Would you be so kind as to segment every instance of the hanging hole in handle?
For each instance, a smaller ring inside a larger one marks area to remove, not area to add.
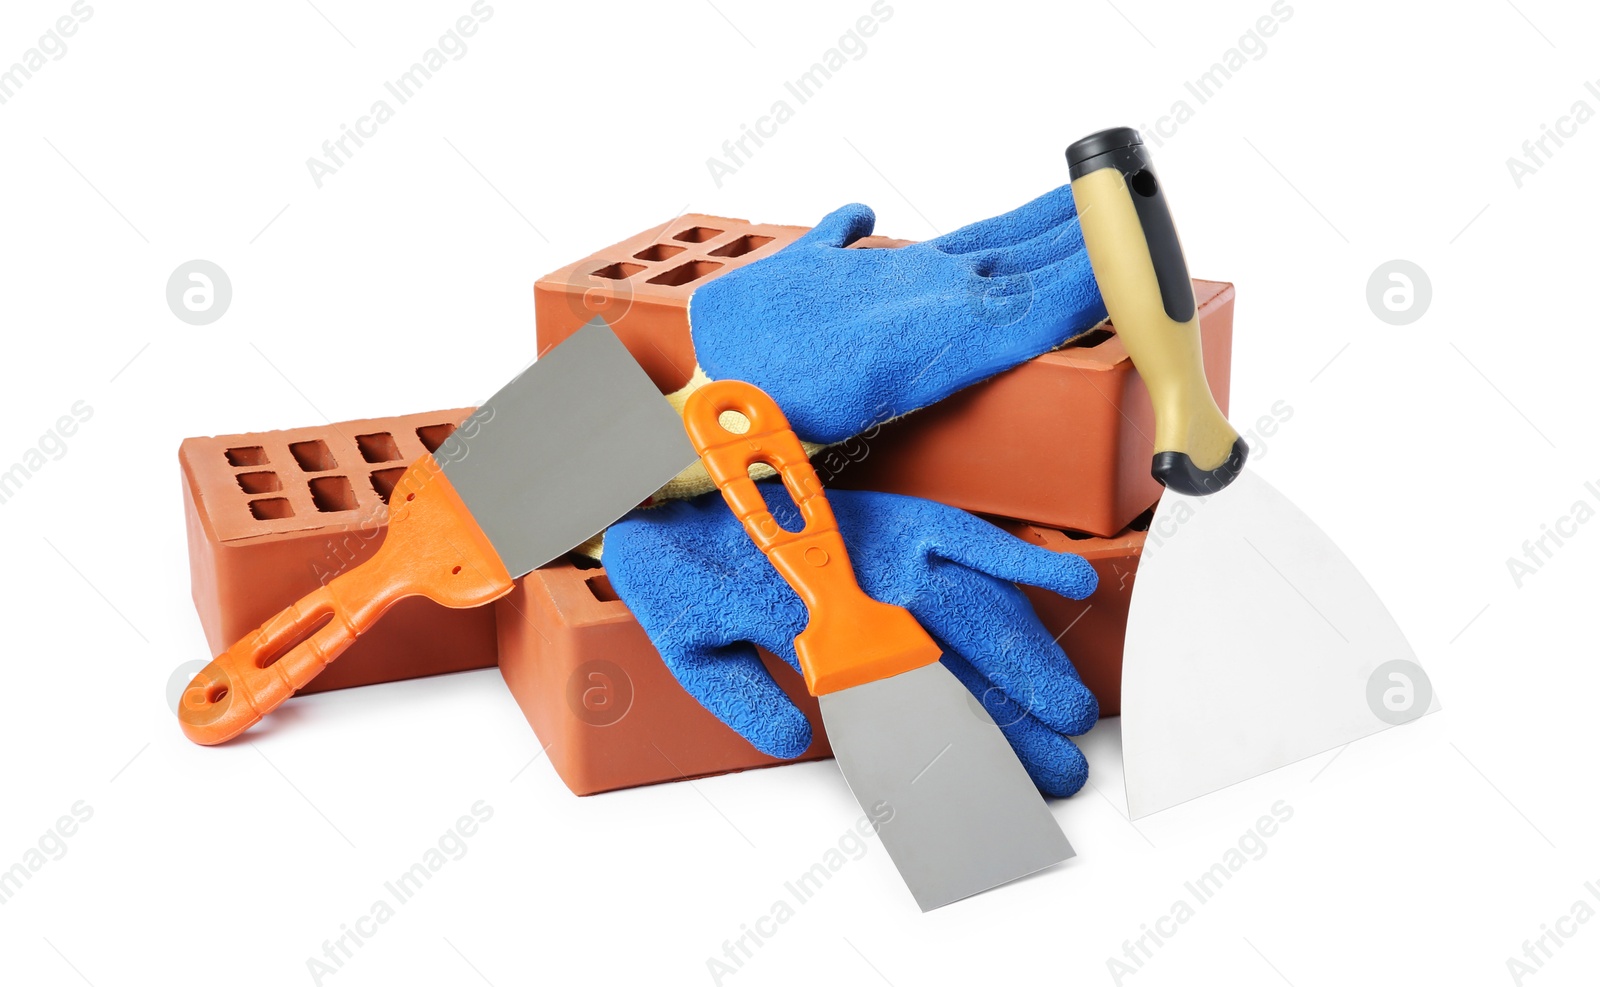
[[[718,422],[724,431],[738,435],[746,434],[752,426],[750,419],[743,413],[735,410],[727,410],[721,412],[718,417]]]
[[[1156,194],[1158,187],[1156,179],[1153,173],[1147,169],[1141,169],[1130,176],[1129,184],[1133,191],[1142,197],[1148,198]]]
[[[264,669],[269,668],[294,649],[312,637],[330,622],[334,614],[330,610],[320,616],[305,630],[297,634],[289,641],[281,645],[272,652],[257,659],[256,664],[257,668]]]
[[[228,696],[228,689],[226,685],[217,684],[210,687],[205,694],[205,699],[207,703],[214,704],[222,702]]]
[[[761,483],[761,489],[767,496],[767,502],[777,524],[786,532],[793,534],[803,531],[805,524],[804,517],[800,514],[786,485],[781,482],[761,482],[774,479],[778,474],[774,467],[765,462],[751,463],[747,471],[751,480]]]

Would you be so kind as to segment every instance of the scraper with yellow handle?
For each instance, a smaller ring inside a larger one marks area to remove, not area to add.
[[[1073,193],[1090,261],[1113,325],[1150,393],[1156,420],[1151,474],[1164,485],[1135,577],[1124,644],[1121,719],[1125,778],[1130,816],[1138,818],[1387,728],[1409,717],[1374,700],[1401,675],[1417,690],[1413,717],[1438,707],[1406,639],[1376,594],[1335,544],[1287,498],[1244,467],[1249,448],[1219,410],[1205,378],[1194,293],[1165,193],[1137,130],[1115,127],[1077,141],[1066,150]]]
[[[940,661],[941,649],[907,610],[873,600],[859,587],[845,544],[818,477],[787,420],[772,398],[753,385],[724,379],[694,392],[684,408],[684,425],[707,470],[748,535],[806,605],[810,622],[793,643],[804,678],[819,706],[835,757],[856,799],[876,823],[884,846],[924,912],[1030,874],[1073,856],[1073,850],[1007,740],[984,708]],[[757,463],[776,468],[805,525],[791,533],[778,524],[748,472]],[[732,413],[742,416],[747,427],[734,431]]]

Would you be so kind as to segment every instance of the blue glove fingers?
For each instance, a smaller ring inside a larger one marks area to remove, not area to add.
[[[983,250],[965,255],[975,273],[984,277],[1000,277],[1044,269],[1072,256],[1085,253],[1086,249],[1080,224],[1075,217],[1020,243]]]
[[[1068,329],[1062,336],[1063,340],[1102,321],[1107,313],[1086,251],[1074,252],[1051,264],[1033,271],[1034,309],[1060,321],[1063,328]]]
[[[811,745],[812,733],[809,722],[772,678],[752,646],[741,642],[719,648],[661,652],[665,664],[686,691],[719,719],[767,756],[787,759],[800,756]]]
[[[1077,214],[1069,183],[1059,187],[1009,212],[971,224],[930,241],[926,245],[947,254],[963,254],[1023,242],[1062,224]]]
[[[943,659],[945,665],[979,701],[998,725],[1036,786],[1047,796],[1066,797],[1076,793],[1087,780],[1088,765],[1081,752],[1069,738],[1051,729],[994,686],[959,655],[947,651]]]
[[[1083,683],[1072,664],[1039,621],[1026,597],[1013,585],[971,573],[973,582],[962,586],[959,595],[945,591],[914,603],[912,609],[930,632],[970,662],[989,681],[1019,705],[1055,731],[1070,735],[1085,733],[1098,719],[1098,702]]]
[[[937,527],[929,526],[928,548],[941,558],[1005,580],[1045,588],[1072,599],[1083,599],[1094,592],[1099,578],[1092,566],[1080,556],[1069,553],[1059,553],[1022,541],[994,525],[964,511],[946,507],[946,516],[940,518]]]
[[[870,207],[860,203],[850,203],[832,211],[787,249],[794,249],[802,246],[821,247],[845,247],[863,237],[873,233],[875,226],[875,214]]]
[[[805,627],[807,617],[802,607],[800,622],[795,623],[778,618],[764,618],[760,620],[759,628],[750,633],[751,642],[766,650],[799,673],[800,667],[794,645],[794,639]],[[771,565],[763,558],[763,564]]]

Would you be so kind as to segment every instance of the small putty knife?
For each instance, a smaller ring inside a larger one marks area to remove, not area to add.
[[[793,642],[809,692],[816,697],[836,759],[857,801],[878,824],[882,842],[923,912],[1031,874],[1073,856],[1074,851],[999,728],[963,685],[940,662],[941,650],[908,611],[870,599],[858,585],[844,542],[817,475],[782,411],[764,391],[740,381],[717,381],[692,394],[685,407],[684,425],[708,472],[751,538],[808,607],[809,625]],[[776,469],[806,524],[792,533],[777,523],[748,472],[758,462]],[[748,427],[735,431],[736,417],[741,415]]]
[[[190,740],[215,745],[237,736],[308,683],[399,600],[420,594],[452,609],[480,606],[509,593],[516,579],[577,546],[639,504],[696,459],[677,414],[608,326],[598,317],[528,367],[466,419],[433,455],[425,455],[406,470],[390,494],[387,534],[373,557],[332,580],[269,620],[208,664],[185,689],[179,707],[180,724]]]
[[[1156,421],[1152,474],[1166,489],[1156,507],[1133,585],[1123,657],[1121,720],[1125,780],[1130,817],[1138,818],[1380,731],[1404,719],[1374,703],[1373,694],[1398,673],[1422,688],[1415,716],[1438,707],[1408,642],[1376,593],[1329,537],[1289,499],[1244,467],[1249,447],[1222,415],[1206,382],[1193,288],[1165,195],[1138,131],[1124,127],[1098,132],[1072,144],[1067,151],[1073,193],[1093,271],[1116,331],[1151,395]]]

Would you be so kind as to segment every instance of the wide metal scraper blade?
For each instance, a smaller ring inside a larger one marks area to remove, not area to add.
[[[439,448],[434,456],[513,577],[518,577],[564,554],[603,530],[699,459],[684,431],[682,420],[604,321],[597,317],[545,354],[487,400]]]
[[[888,853],[924,912],[1041,870],[1074,855],[1072,847],[999,728],[968,690],[939,662],[906,672],[819,697],[820,710],[837,761],[858,803],[874,817],[886,816],[878,831]]]
[[[1129,814],[1138,818],[1372,734],[1439,707],[1403,633],[1360,572],[1315,523],[1273,487],[1247,469],[1226,489],[1202,499],[1165,493],[1154,515],[1136,574],[1124,648],[1121,725]],[[1393,681],[1410,687],[1416,706],[1409,714],[1385,707],[1383,697]]]

